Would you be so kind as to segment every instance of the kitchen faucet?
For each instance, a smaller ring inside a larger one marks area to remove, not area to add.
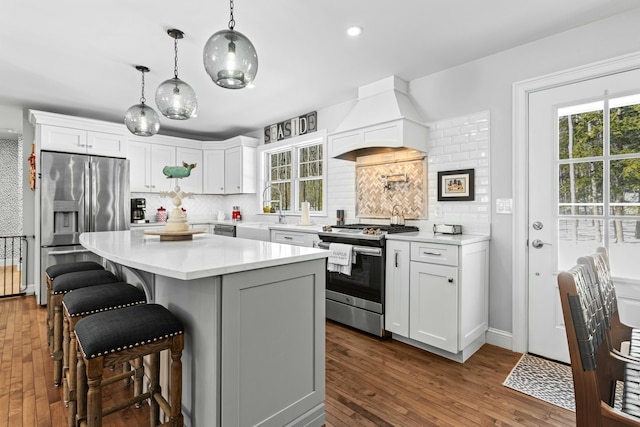
[[[280,224],[284,224],[285,215],[282,212],[282,196],[280,188],[276,187],[275,185],[271,184],[266,187],[263,191],[262,195],[262,199],[264,200],[266,191],[271,188],[273,188],[277,190],[279,195],[279,204],[278,223]]]

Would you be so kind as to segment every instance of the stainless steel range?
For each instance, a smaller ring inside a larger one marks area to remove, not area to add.
[[[351,245],[352,259],[350,275],[334,271],[327,271],[326,310],[327,318],[379,336],[385,336],[384,324],[385,292],[385,238],[386,234],[413,232],[419,231],[418,227],[399,225],[353,224],[335,226],[330,230],[318,233],[322,241],[317,246],[326,249],[331,249],[331,243],[338,243]]]

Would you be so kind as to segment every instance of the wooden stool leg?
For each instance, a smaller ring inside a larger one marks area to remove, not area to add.
[[[144,365],[142,356],[133,360],[134,376],[134,396],[138,396],[142,394],[143,390]],[[140,402],[135,405],[136,408],[140,408],[142,406],[142,402]]]
[[[123,373],[130,372],[132,368],[132,366],[130,362],[124,362],[123,365]],[[128,377],[124,380],[124,384],[125,386],[129,386],[131,382],[130,378]]]
[[[76,423],[86,419],[87,409],[87,403],[86,399],[87,389],[87,381],[85,365],[83,356],[79,350],[76,354],[77,360],[77,374],[76,387],[77,407]]]
[[[53,348],[54,370],[54,384],[56,387],[60,385],[62,373],[62,331],[63,327],[62,314],[62,309],[60,301],[61,297],[57,295],[53,296],[54,304],[54,335]]]
[[[154,427],[159,424],[159,405],[153,396],[157,393],[161,393],[161,389],[159,383],[160,359],[160,355],[158,352],[150,354],[149,381],[149,385],[150,397],[149,401],[150,405],[150,426]]]
[[[77,343],[74,332],[70,330],[69,348],[68,369],[66,378],[67,382],[69,399],[68,412],[68,427],[75,427],[76,423],[77,407]]]
[[[87,393],[87,423],[88,427],[102,427],[102,389],[101,385],[104,366],[102,357],[98,357],[90,360],[85,360],[88,390]]]
[[[181,405],[182,387],[182,368],[181,357],[184,344],[184,336],[182,335],[173,338],[173,345],[171,351],[170,384],[170,404],[171,412],[169,421],[169,425],[175,427],[182,427],[184,422],[183,418]]]
[[[47,342],[49,346],[50,354],[53,354],[52,346],[53,328],[53,306],[51,302],[52,298],[52,284],[51,279],[47,278],[47,328]]]
[[[62,373],[63,393],[65,406],[69,407],[68,406],[69,400],[69,385],[67,379],[67,373],[69,369],[69,343],[70,339],[69,332],[69,322],[67,317],[63,315],[63,334],[62,351],[63,355],[62,364]]]

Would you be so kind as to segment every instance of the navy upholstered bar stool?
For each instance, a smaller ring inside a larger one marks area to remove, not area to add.
[[[89,427],[102,427],[102,417],[136,403],[149,399],[150,403],[150,426],[158,426],[160,408],[170,418],[165,425],[175,427],[183,427],[183,417],[181,409],[182,383],[182,368],[181,357],[184,346],[184,331],[182,323],[167,309],[157,304],[144,304],[95,314],[84,318],[74,326],[79,350],[78,365],[78,419],[82,425],[86,416],[86,422]],[[106,409],[102,407],[103,372],[105,367],[136,359],[149,355],[149,387],[146,392]],[[159,382],[160,354],[163,350],[170,350],[171,365],[169,371],[169,402],[162,396]]]
[[[99,270],[104,270],[103,266],[96,262],[90,261],[84,261],[80,262],[76,262],[53,265],[48,267],[45,272],[46,276],[47,294],[47,342],[50,346],[53,336],[53,308],[50,303],[52,296],[52,285],[56,277],[68,273],[80,271]],[[53,355],[53,351],[51,348],[50,351]]]
[[[77,345],[75,337],[75,326],[78,321],[87,316],[102,312],[133,306],[146,303],[146,296],[144,291],[132,285],[123,282],[93,286],[77,289],[64,295],[62,300],[64,319],[63,348],[64,357],[63,372],[64,397],[69,409],[69,427],[76,427],[77,401],[76,391],[77,387]],[[143,368],[141,359],[134,362],[134,395],[139,395],[142,391],[142,384]],[[127,369],[123,373],[110,378],[111,383],[122,379],[129,380],[133,373]]]
[[[62,299],[65,294],[78,289],[93,286],[119,282],[116,276],[110,272],[103,269],[101,270],[95,270],[79,271],[63,274],[55,278],[52,283],[51,299],[47,303],[51,305],[53,312],[53,333],[52,354],[54,361],[54,385],[59,386],[61,382],[62,373],[63,345],[63,330]]]

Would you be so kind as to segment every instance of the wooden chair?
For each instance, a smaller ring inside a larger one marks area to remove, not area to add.
[[[606,327],[599,297],[595,292],[597,287],[587,265],[579,264],[567,272],[561,272],[558,277],[558,283],[570,354],[576,406],[576,423],[578,427],[640,426],[640,402],[637,395],[640,390],[640,365],[630,364],[628,360],[610,352],[606,340]],[[614,408],[616,381],[625,381],[622,411]]]
[[[597,279],[600,298],[602,302],[605,319],[608,329],[608,338],[611,350],[625,357],[633,358],[636,362],[640,362],[640,330],[627,325],[621,322],[618,309],[617,298],[613,281],[611,277],[609,258],[606,248],[602,247],[598,247],[595,253],[589,256],[579,258],[578,263],[587,264],[593,269]]]
[[[78,377],[78,419],[81,426],[98,427],[102,426],[102,417],[129,406],[150,399],[150,426],[159,426],[159,409],[167,415],[168,421],[161,425],[171,427],[183,427],[182,402],[182,371],[181,356],[184,346],[183,324],[167,309],[157,304],[144,304],[95,314],[84,318],[75,325],[75,332],[79,350],[77,373]],[[103,380],[104,367],[118,364],[149,355],[149,387],[147,391],[106,409],[102,405],[102,387],[107,384]],[[160,362],[160,353],[163,349],[170,351],[171,365],[169,369],[169,401],[162,396],[159,380]],[[205,426],[208,420],[202,420]]]

